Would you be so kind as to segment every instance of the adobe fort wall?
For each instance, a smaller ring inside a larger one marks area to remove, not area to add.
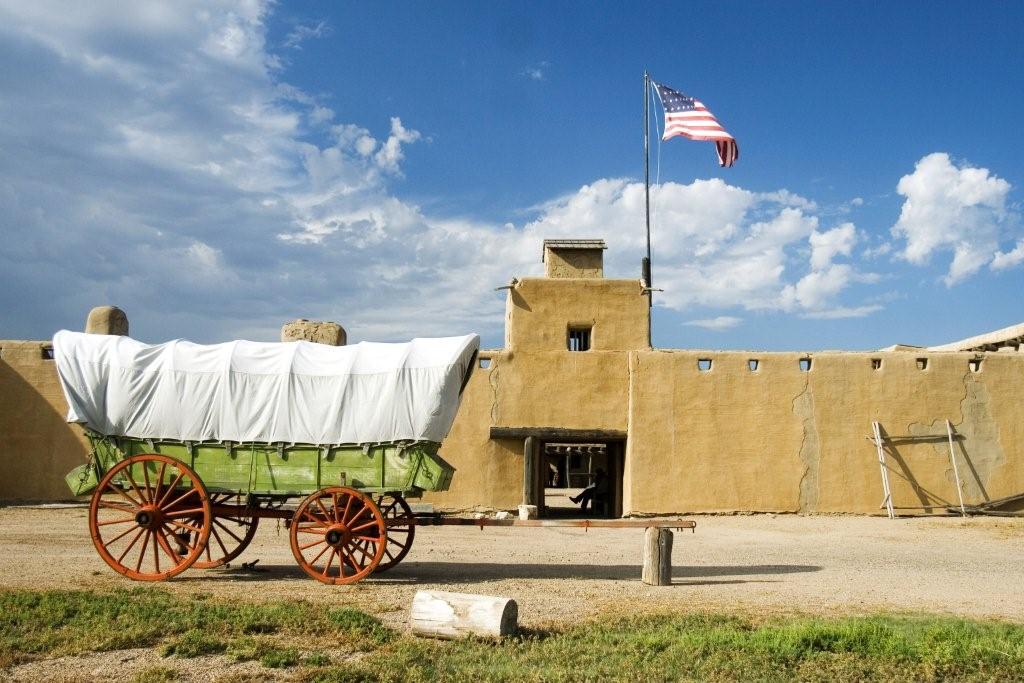
[[[893,438],[888,467],[896,506],[931,506],[937,512],[958,500],[945,432],[945,419],[954,425],[962,494],[968,504],[1024,493],[1024,408],[1018,394],[1024,383],[1024,352],[929,350],[903,346],[872,353],[829,352],[787,353],[650,349],[650,309],[640,281],[604,279],[595,267],[603,243],[585,240],[544,246],[559,277],[514,279],[506,301],[506,347],[484,352],[464,392],[462,406],[440,453],[457,469],[450,491],[426,496],[439,509],[510,509],[522,502],[526,487],[524,435],[577,430],[591,440],[623,443],[621,508],[624,514],[753,511],[879,513],[882,491],[875,446],[868,438],[876,419]],[[64,423],[66,409],[53,362],[45,357],[49,342],[6,341],[0,349],[0,500],[62,500],[70,497],[62,476],[86,458],[87,446],[79,428]],[[586,252],[575,263],[572,256],[555,260],[559,250]],[[304,324],[299,335],[312,334]]]
[[[65,422],[67,406],[58,380],[54,360],[47,358],[50,342],[0,340],[0,473],[0,501],[56,501],[70,499],[70,493],[63,479],[64,473],[86,461],[88,446],[81,429]]]
[[[936,437],[895,442],[888,459],[895,506],[932,506],[937,513],[958,501],[944,420],[952,421],[965,503],[978,503],[1024,492],[1024,411],[1015,389],[1024,383],[1024,355],[1001,353],[780,353],[653,350],[583,354],[568,352],[489,352],[490,367],[478,369],[468,385],[456,423],[441,452],[458,469],[451,490],[428,497],[439,509],[512,508],[523,500],[523,440],[489,440],[489,427],[549,426],[627,431],[623,479],[623,514],[767,511],[813,513],[880,513],[882,490],[871,422],[877,420],[891,437]],[[976,372],[969,364],[978,358],[982,361]]]

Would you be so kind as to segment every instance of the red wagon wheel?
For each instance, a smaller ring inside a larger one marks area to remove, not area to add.
[[[160,454],[143,454],[121,461],[106,473],[92,497],[89,516],[90,533],[99,555],[114,570],[134,580],[153,581],[167,579],[180,573],[193,564],[202,552],[210,535],[212,515],[207,491],[196,473],[181,461]]]
[[[210,569],[224,565],[239,556],[249,545],[255,536],[259,521],[258,517],[246,515],[241,511],[244,507],[245,497],[234,493],[211,493],[211,505],[215,510],[212,520],[210,537],[200,558],[194,562],[192,566],[199,569]],[[219,506],[230,506],[240,509],[224,515],[215,509]]]
[[[380,510],[370,497],[348,487],[327,487],[314,493],[302,501],[295,513],[290,526],[290,541],[293,554],[301,568],[311,577],[328,584],[348,584],[356,582],[369,575],[377,566],[383,557],[387,540],[386,524]]]
[[[385,571],[399,564],[405,557],[411,548],[415,535],[415,522],[412,510],[403,496],[396,494],[384,494],[377,497],[377,504],[387,524],[387,540],[384,556],[375,570],[376,574]],[[406,523],[396,524],[392,521],[397,519],[410,520]]]

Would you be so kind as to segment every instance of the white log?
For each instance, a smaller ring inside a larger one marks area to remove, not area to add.
[[[672,567],[671,560],[673,540],[673,532],[669,529],[652,527],[646,529],[644,539],[642,581],[648,585],[663,586],[672,585]]]
[[[498,637],[514,634],[517,630],[518,606],[513,599],[490,596],[439,591],[418,591],[413,600],[410,615],[410,624],[413,634],[440,638],[453,639],[471,636]]]

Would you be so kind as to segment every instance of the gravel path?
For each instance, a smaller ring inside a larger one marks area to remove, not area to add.
[[[673,557],[674,583],[671,587],[649,587],[639,582],[642,530],[522,528],[420,527],[411,553],[401,565],[387,573],[353,586],[327,587],[309,579],[294,565],[285,529],[266,519],[251,547],[237,562],[260,559],[256,573],[237,566],[206,571],[192,570],[157,586],[173,592],[213,595],[247,601],[292,598],[363,608],[395,626],[402,626],[415,590],[429,588],[502,595],[518,600],[521,622],[529,626],[573,622],[600,612],[636,613],[653,609],[708,609],[826,614],[889,611],[932,612],[977,617],[995,617],[1024,622],[1024,519],[915,518],[892,521],[884,518],[837,516],[698,516],[696,533],[676,532]],[[140,585],[118,576],[101,561],[89,540],[85,507],[0,507],[0,587],[99,589]]]

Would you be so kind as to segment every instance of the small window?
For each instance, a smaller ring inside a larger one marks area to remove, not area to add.
[[[806,357],[799,360],[799,367],[801,372],[809,372],[811,369],[812,361],[810,357]]]
[[[698,359],[697,364],[699,372],[709,372],[712,367],[712,359]]]
[[[568,351],[588,351],[591,347],[591,334],[592,328],[588,327],[571,327],[568,332]]]
[[[928,358],[917,358],[916,361],[917,368],[920,370],[926,370],[928,366]]]
[[[880,370],[882,367],[882,359],[878,358],[871,358],[871,366],[873,370]]]
[[[982,367],[982,358],[969,359],[969,368],[971,372],[980,372]]]
[[[756,372],[759,367],[759,359],[748,359],[748,367],[751,372]]]
[[[54,360],[54,351],[52,347],[53,346],[41,347],[41,358],[45,360]]]
[[[491,358],[479,358],[479,367],[482,369],[486,369],[490,368],[491,364]]]

